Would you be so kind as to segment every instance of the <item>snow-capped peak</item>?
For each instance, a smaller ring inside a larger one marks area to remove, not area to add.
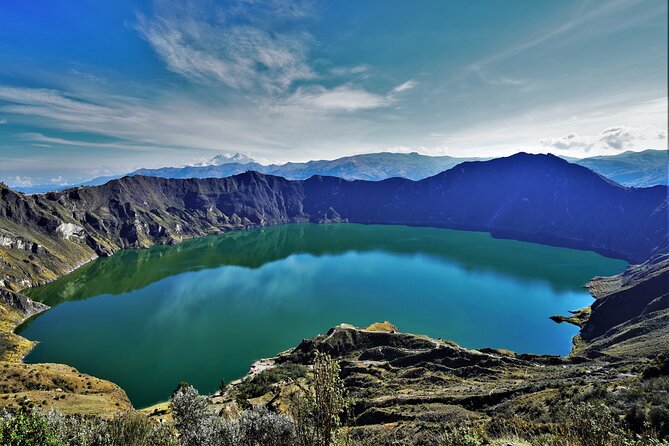
[[[217,155],[210,160],[202,163],[198,163],[198,165],[203,166],[217,166],[225,164],[234,163],[245,164],[254,163],[256,162],[253,158],[241,153],[237,152],[232,154],[226,153]]]
[[[248,156],[244,154],[238,152],[233,154],[221,154],[216,156],[210,160],[210,163],[214,165],[219,165],[229,163],[235,163],[246,164],[255,162],[255,160]]]

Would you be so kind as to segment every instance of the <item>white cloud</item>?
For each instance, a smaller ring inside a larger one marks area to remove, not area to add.
[[[622,142],[625,150],[635,150],[667,148],[667,139],[658,139],[657,134],[665,131],[667,119],[667,96],[650,100],[635,98],[636,94],[622,92],[616,95],[609,94],[598,98],[589,98],[579,101],[554,102],[547,106],[530,108],[520,114],[501,117],[496,120],[483,122],[449,132],[438,128],[424,139],[438,147],[448,147],[451,156],[500,156],[509,155],[521,150],[536,153],[549,151],[577,157],[610,154],[613,148],[605,142],[612,142],[615,146],[614,132],[603,133],[614,128],[624,128],[632,137],[632,141]],[[625,132],[621,131],[621,137],[625,140]]]
[[[635,137],[630,130],[622,126],[609,128],[603,131],[600,136],[599,141],[603,143],[606,147],[617,150],[620,150],[631,147]]]
[[[66,185],[68,184],[64,177],[62,176],[58,176],[50,179],[50,183],[56,185]]]
[[[345,85],[331,89],[327,89],[321,86],[306,88],[307,87],[299,88],[295,93],[288,101],[288,105],[298,105],[303,107],[329,111],[352,111],[379,108],[388,105],[391,101],[388,97],[375,94],[354,86],[349,85]]]
[[[9,123],[8,122],[7,119],[0,119],[0,125],[5,124]]]
[[[332,75],[339,76],[358,75],[363,74],[369,71],[370,67],[367,65],[364,64],[351,67],[336,67],[331,69],[330,72]]]
[[[25,176],[15,176],[13,177],[8,179],[7,182],[10,187],[17,186],[24,187],[28,187],[33,185],[33,183],[31,177]]]
[[[412,89],[416,87],[418,83],[412,79],[398,85],[394,88],[393,87],[392,93],[401,93]]]
[[[557,138],[547,138],[540,141],[543,146],[560,150],[572,150],[576,149],[580,150],[589,151],[594,144],[586,138],[578,136],[573,133],[571,133],[565,136]]]

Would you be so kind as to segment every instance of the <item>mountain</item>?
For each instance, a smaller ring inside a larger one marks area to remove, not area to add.
[[[251,170],[271,175],[275,175],[294,180],[303,180],[315,175],[334,176],[349,180],[359,179],[364,180],[376,181],[394,177],[401,177],[415,180],[422,179],[448,169],[464,161],[477,160],[477,158],[457,158],[445,156],[436,157],[426,156],[414,152],[409,154],[399,153],[377,153],[357,155],[331,160],[320,160],[303,163],[293,163],[265,165],[254,162],[230,162],[223,164],[204,166],[189,166],[178,168],[140,169],[131,174],[169,178],[219,178],[238,174]]]
[[[306,179],[314,175],[334,176],[349,180],[364,180],[377,181],[395,177],[417,180],[429,177],[467,161],[486,160],[490,158],[460,158],[445,156],[428,156],[415,153],[390,153],[386,152],[356,155],[330,160],[318,160],[301,163],[293,163],[264,165],[243,154],[218,155],[208,162],[182,167],[142,168],[126,174],[98,177],[75,186],[88,186],[101,185],[123,176],[138,175],[168,178],[221,178],[246,172],[250,170],[294,180]],[[564,157],[568,161],[584,166],[625,186],[644,187],[669,184],[667,177],[667,151],[657,150],[647,150],[643,152],[626,152],[622,154],[581,159]],[[42,193],[57,190],[62,190],[70,186],[39,185],[15,188],[25,193]]]
[[[238,152],[233,154],[221,154],[217,155],[207,162],[199,164],[205,166],[220,166],[220,165],[233,163],[244,164],[255,163],[254,159],[244,154]]]
[[[479,160],[484,158],[458,158],[446,156],[433,157],[414,153],[377,153],[357,155],[330,160],[317,160],[308,162],[264,165],[243,154],[218,155],[210,161],[189,166],[178,167],[144,168],[125,174],[97,177],[82,183],[71,186],[42,185],[22,187],[17,187],[15,190],[26,193],[43,193],[52,191],[63,190],[68,187],[101,185],[124,176],[140,175],[167,178],[221,178],[239,174],[249,171],[255,171],[271,175],[275,175],[294,180],[306,179],[314,175],[335,176],[350,180],[359,179],[375,181],[395,177],[400,177],[417,180],[431,176],[448,169],[464,161]]]
[[[83,187],[40,195],[22,195],[4,186],[0,188],[0,249],[3,259],[0,270],[5,279],[1,285],[15,290],[52,279],[97,256],[109,255],[122,248],[146,247],[156,243],[176,243],[184,239],[240,228],[295,222],[346,222],[418,225],[491,232],[494,236],[591,250],[637,262],[668,250],[667,205],[667,186],[633,189],[622,187],[581,166],[575,165],[554,156],[519,153],[510,157],[481,162],[467,162],[447,171],[420,181],[397,178],[376,182],[320,176],[295,181],[251,171],[226,178],[190,179],[169,179],[139,176],[125,177],[97,187]]]
[[[592,157],[573,161],[623,185],[634,187],[647,187],[655,185],[669,185],[669,150],[646,150],[641,152],[628,151],[617,155]]]

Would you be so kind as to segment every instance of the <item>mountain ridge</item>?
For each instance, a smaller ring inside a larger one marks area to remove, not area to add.
[[[583,167],[573,165],[555,156],[521,154],[489,161],[470,162],[417,182],[399,177],[376,182],[315,175],[299,182],[254,171],[219,179],[166,179],[155,177],[133,176],[111,181],[102,186],[73,188],[41,195],[22,195],[4,186],[0,191],[0,236],[5,263],[0,267],[5,277],[4,285],[14,290],[51,280],[98,256],[112,255],[118,249],[177,243],[185,239],[234,229],[297,222],[331,223],[342,222],[415,225],[490,232],[493,236],[591,250],[637,263],[667,249],[667,186],[638,189],[620,186]]]
[[[303,180],[315,175],[335,176],[350,180],[359,179],[377,181],[394,177],[400,177],[417,180],[429,177],[468,161],[486,161],[492,158],[436,156],[421,155],[415,152],[406,153],[381,152],[355,155],[329,160],[316,160],[300,163],[293,162],[265,165],[259,163],[243,154],[218,155],[208,162],[179,167],[142,168],[126,174],[97,177],[79,184],[67,186],[40,185],[15,188],[26,193],[41,193],[79,186],[101,185],[111,180],[132,175],[154,176],[168,178],[220,178],[238,174],[251,170],[295,180]],[[649,187],[655,185],[668,185],[669,151],[648,149],[640,152],[625,152],[615,155],[596,156],[582,159],[567,157],[559,157],[575,164],[582,165],[622,185],[633,187]]]

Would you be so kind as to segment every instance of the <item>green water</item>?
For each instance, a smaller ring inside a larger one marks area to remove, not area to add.
[[[591,304],[591,299],[582,286],[593,276],[619,273],[627,264],[594,253],[493,238],[484,233],[398,226],[330,225],[301,224],[270,227],[192,240],[173,247],[159,246],[146,250],[129,250],[91,263],[51,284],[28,290],[29,295],[54,307],[21,327],[21,335],[41,342],[27,358],[28,362],[61,362],[122,385],[137,408],[168,398],[176,384],[184,379],[206,393],[215,389],[222,378],[228,381],[244,375],[253,361],[273,355],[342,322],[363,326],[387,319],[404,331],[451,339],[471,348],[494,347],[526,352],[568,354],[576,327],[552,322],[548,317]]]

